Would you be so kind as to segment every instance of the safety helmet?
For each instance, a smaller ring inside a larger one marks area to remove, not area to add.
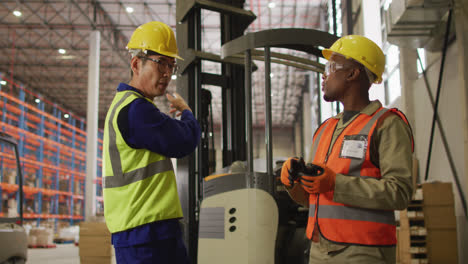
[[[178,50],[176,41],[175,36],[173,30],[169,26],[164,23],[157,21],[153,21],[144,24],[138,27],[133,33],[126,47],[128,50],[132,50],[139,49],[143,51],[150,50],[157,53],[167,56],[183,60],[178,54]]]
[[[379,46],[375,43],[369,39],[363,36],[355,35],[349,35],[340,38],[328,49],[323,49],[322,52],[323,55],[327,61],[334,52],[340,54],[344,56],[348,59],[351,58],[357,61],[362,64],[378,77],[373,83],[382,83],[382,75],[384,71],[385,67],[385,56],[383,52]]]

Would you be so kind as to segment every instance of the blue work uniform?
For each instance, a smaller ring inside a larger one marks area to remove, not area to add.
[[[173,158],[180,158],[192,153],[198,144],[200,137],[200,126],[190,110],[183,110],[180,120],[174,119],[161,112],[154,105],[143,98],[133,101],[120,111],[117,122],[123,138],[130,147],[137,149],[143,148],[162,155]],[[115,248],[117,264],[136,263],[142,264],[167,263],[185,264],[189,262],[187,251],[183,241],[181,228],[178,219],[169,219],[146,224],[130,229],[112,234],[112,243]],[[130,90],[142,94],[136,88],[124,83],[120,83],[117,90],[121,91]]]

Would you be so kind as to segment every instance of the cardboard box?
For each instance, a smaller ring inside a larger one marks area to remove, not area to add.
[[[447,206],[426,206],[425,204],[423,208],[424,212],[424,219],[426,228],[448,228],[448,229],[452,228],[456,228],[456,223],[455,210],[453,205]]]
[[[80,259],[82,264],[107,263],[112,263],[112,256],[114,255],[114,251],[111,242],[111,234],[108,229],[106,224],[103,222],[81,222],[80,225],[79,250]]]
[[[79,246],[79,254],[80,256],[93,257],[110,257],[112,254],[112,248],[110,242],[108,243],[110,244],[92,244],[88,242],[90,241],[84,242],[82,241],[84,237],[80,237]]]
[[[83,236],[100,236],[102,235],[107,236],[105,235],[110,236],[111,234],[108,229],[106,224],[103,222],[81,222],[80,225],[80,237]]]
[[[111,241],[111,237],[109,236],[80,236],[79,246],[80,248],[80,255],[93,256],[111,256],[112,254],[111,247],[112,249]],[[95,251],[99,251],[100,252],[95,252]],[[84,253],[86,254],[81,254]]]
[[[430,263],[458,264],[457,249],[457,229],[429,229],[427,236],[427,252],[428,259]]]
[[[7,217],[11,217],[10,218],[14,217],[18,217],[19,215],[16,208],[8,208]]]
[[[424,205],[434,206],[454,205],[454,200],[452,188],[452,183],[434,182],[432,183],[426,183],[422,184],[423,194]]]
[[[80,254],[80,263],[83,264],[111,264],[111,258],[109,257],[99,257],[81,256]]]

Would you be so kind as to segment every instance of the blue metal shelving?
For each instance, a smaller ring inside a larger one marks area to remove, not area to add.
[[[19,143],[19,150],[24,176],[25,203],[34,206],[27,206],[24,217],[39,227],[43,220],[54,221],[55,228],[60,221],[67,221],[72,225],[84,219],[84,193],[86,170],[86,136],[84,119],[68,112],[56,104],[50,102],[19,85],[7,80],[7,85],[0,85],[0,116],[1,130],[15,137]],[[3,151],[0,157],[0,200],[3,192],[8,191],[10,196],[15,192],[13,184],[4,182],[4,156]],[[97,195],[102,196],[101,180],[102,131],[98,131],[98,164]],[[98,208],[102,211],[102,197],[97,197]],[[69,114],[68,118],[63,117],[64,113]],[[0,203],[0,215],[2,212],[2,203]],[[0,82],[4,75],[0,72]]]

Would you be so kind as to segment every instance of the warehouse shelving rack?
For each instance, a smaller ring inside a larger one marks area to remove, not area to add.
[[[56,104],[26,89],[0,73],[0,80],[5,81],[0,86],[0,122],[2,131],[13,136],[18,141],[20,157],[24,175],[24,217],[39,226],[43,221],[52,222],[56,230],[60,219],[63,225],[71,225],[84,219],[84,207],[86,168],[86,143],[85,120],[65,110]],[[2,200],[9,199],[17,199],[18,187],[15,175],[7,175],[5,170],[9,170],[12,153],[0,151],[0,196]],[[97,176],[94,182],[97,186],[97,196],[96,207],[99,213],[103,212],[101,179],[102,155],[102,131],[98,131],[98,161]],[[0,202],[0,217],[7,213]]]

